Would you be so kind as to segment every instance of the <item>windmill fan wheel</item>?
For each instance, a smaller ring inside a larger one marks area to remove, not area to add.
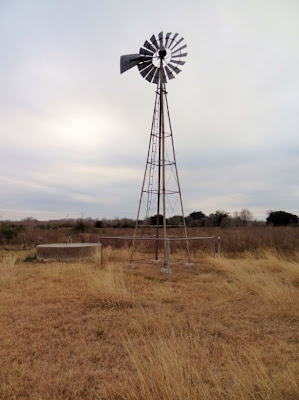
[[[176,75],[182,71],[179,67],[185,64],[184,60],[187,55],[185,51],[187,45],[183,43],[184,38],[179,38],[178,32],[173,34],[170,32],[164,34],[160,32],[157,37],[154,34],[150,39],[145,41],[138,54],[133,54],[121,56],[120,68],[122,73],[135,66],[137,66],[142,77],[151,83],[158,84],[161,77],[166,84],[167,80],[174,79]]]

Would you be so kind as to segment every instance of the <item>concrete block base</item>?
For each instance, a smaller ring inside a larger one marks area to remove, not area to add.
[[[60,243],[56,244],[45,244],[37,246],[37,259],[41,261],[60,260],[76,260],[92,258],[96,251],[100,251],[101,247],[101,243]]]

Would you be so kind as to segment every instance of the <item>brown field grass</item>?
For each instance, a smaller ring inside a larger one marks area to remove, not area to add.
[[[0,399],[56,400],[61,399],[152,400],[158,399],[177,400],[219,399],[264,400],[299,399],[299,252],[287,258],[276,251],[262,250],[247,252],[233,258],[202,256],[193,270],[187,270],[180,266],[174,267],[169,281],[159,273],[159,267],[141,267],[135,270],[127,270],[123,266],[128,255],[126,249],[110,250],[105,268],[101,269],[98,257],[87,263],[24,263],[25,252],[4,252],[0,254]]]
[[[238,255],[246,251],[256,251],[261,248],[273,248],[280,254],[285,255],[289,255],[293,253],[295,249],[299,249],[299,227],[290,226],[286,227],[276,227],[264,225],[258,226],[251,225],[243,227],[206,227],[188,228],[188,236],[220,236],[222,240],[222,249],[223,253],[231,257]],[[39,226],[33,227],[29,226],[23,231],[19,232],[17,236],[2,245],[8,250],[17,249],[33,249],[37,244],[67,242],[69,237],[72,237],[73,242],[97,242],[104,236],[132,236],[134,233],[134,229],[126,228],[101,228],[97,229],[91,226],[87,232],[82,233],[76,232],[71,228],[43,229]],[[204,251],[211,252],[211,243],[204,241],[195,241],[190,243],[191,250],[195,252],[199,250]],[[106,239],[105,243],[114,247],[121,247],[128,244],[123,240],[113,240]],[[179,230],[174,229],[170,230],[170,235],[179,236]]]

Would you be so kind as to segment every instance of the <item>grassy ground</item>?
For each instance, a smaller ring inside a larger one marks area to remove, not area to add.
[[[288,259],[282,258],[273,251],[258,251],[254,253],[245,253],[236,258],[202,256],[193,270],[176,267],[169,281],[159,274],[158,267],[146,267],[131,271],[122,269],[126,250],[110,251],[105,269],[100,269],[98,259],[88,263],[24,263],[25,253],[4,252],[0,256],[0,399],[104,399],[125,400],[166,399],[170,400],[227,399],[299,399],[299,254]]]

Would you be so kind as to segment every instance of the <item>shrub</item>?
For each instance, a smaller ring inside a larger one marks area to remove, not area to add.
[[[152,225],[157,225],[157,215],[154,215],[150,217],[150,219],[149,224]],[[163,225],[163,215],[159,214],[159,225]]]
[[[10,225],[5,225],[7,224],[0,226],[0,237],[1,237],[5,240],[9,241],[14,239],[17,235],[17,230]]]
[[[229,219],[229,215],[227,212],[218,210],[214,213],[216,214],[211,214],[210,213],[209,218],[212,224],[212,226],[222,226],[222,227],[226,225]]]
[[[103,226],[103,222],[100,220],[96,220],[95,223],[95,228],[102,228]]]
[[[272,224],[275,226],[282,226],[293,225],[298,224],[299,220],[298,216],[284,211],[271,211],[268,216],[266,220],[267,224]]]
[[[83,221],[77,221],[73,228],[73,229],[75,232],[79,232],[83,233],[87,231],[88,229],[87,223],[86,225]]]

